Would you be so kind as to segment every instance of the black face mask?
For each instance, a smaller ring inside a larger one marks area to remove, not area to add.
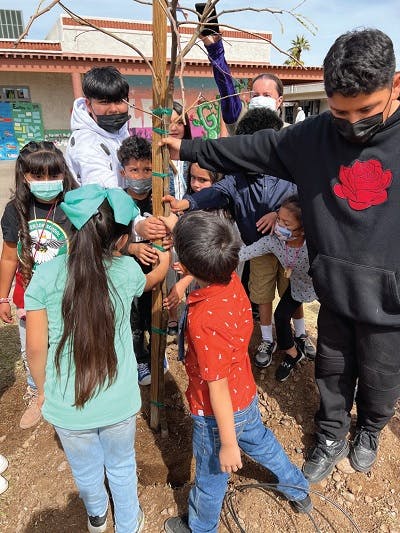
[[[380,128],[384,124],[383,114],[387,106],[391,100],[391,94],[383,111],[371,116],[367,117],[356,122],[352,123],[345,119],[339,118],[332,116],[333,121],[338,131],[344,138],[346,140],[352,143],[362,144],[367,142]]]
[[[101,128],[110,133],[115,133],[120,130],[121,127],[128,121],[130,117],[127,111],[124,113],[108,115],[96,115],[97,123]]]

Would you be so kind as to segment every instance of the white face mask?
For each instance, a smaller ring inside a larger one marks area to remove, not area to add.
[[[260,107],[269,109],[273,111],[276,111],[277,107],[276,106],[276,100],[273,98],[269,96],[255,96],[253,97],[252,97],[249,103],[249,109],[256,108],[260,108]]]

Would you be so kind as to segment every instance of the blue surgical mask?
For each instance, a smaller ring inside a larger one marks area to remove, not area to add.
[[[289,229],[285,227],[278,224],[276,224],[274,230],[275,235],[281,240],[284,241],[289,241],[295,238],[294,236],[293,238],[293,232]]]
[[[127,187],[135,193],[140,195],[143,194],[150,192],[150,191],[152,187],[152,178],[150,177],[151,178],[135,179],[126,179]]]
[[[252,97],[249,103],[249,109],[258,108],[265,108],[269,109],[273,111],[276,111],[276,100],[273,98],[269,96],[265,96],[259,95],[261,96],[256,96]]]
[[[56,198],[63,190],[63,180],[51,180],[47,181],[29,181],[28,185],[32,194],[39,200],[46,201],[50,201]]]

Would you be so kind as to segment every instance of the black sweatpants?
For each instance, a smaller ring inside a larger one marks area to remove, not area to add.
[[[294,341],[291,324],[291,319],[296,310],[302,305],[302,302],[295,301],[291,294],[290,282],[288,287],[284,293],[274,313],[276,336],[278,345],[281,350],[286,350],[290,348],[294,345]]]
[[[320,392],[320,407],[316,415],[316,421],[319,433],[325,435],[327,439],[336,440],[344,439],[350,427],[350,412],[352,408],[357,378],[358,386],[356,398],[357,412],[357,428],[363,427],[372,432],[380,431],[388,422],[394,413],[394,407],[400,396],[400,328],[379,326],[357,322],[334,312],[321,305],[318,320],[318,342],[315,366],[316,381]]]

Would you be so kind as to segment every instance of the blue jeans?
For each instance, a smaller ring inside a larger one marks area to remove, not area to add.
[[[35,384],[31,375],[27,360],[26,353],[26,322],[25,318],[18,320],[18,326],[21,348],[21,355],[26,374],[26,378],[27,384],[34,392],[37,388]]]
[[[194,421],[193,434],[193,452],[196,462],[195,483],[190,492],[189,499],[189,527],[193,533],[206,532],[217,533],[219,519],[224,497],[226,492],[229,475],[221,471],[219,461],[220,440],[218,428],[215,418],[210,416],[203,417],[192,415]],[[263,425],[258,407],[258,398],[257,394],[247,408],[234,414],[235,429],[239,446],[244,453],[273,473],[278,479],[278,489],[290,500],[303,500],[309,492],[309,485],[301,472],[289,459],[273,433]],[[284,484],[299,487],[298,489],[283,487]]]
[[[124,421],[111,425],[89,430],[69,430],[55,427],[57,433],[62,444],[88,515],[93,516],[102,516],[106,513],[108,506],[108,496],[104,483],[104,470],[106,473],[113,500],[116,532],[121,533],[133,533],[137,530],[138,524],[139,503],[137,493],[137,486],[136,463],[134,445],[136,422],[136,416],[132,416]]]

